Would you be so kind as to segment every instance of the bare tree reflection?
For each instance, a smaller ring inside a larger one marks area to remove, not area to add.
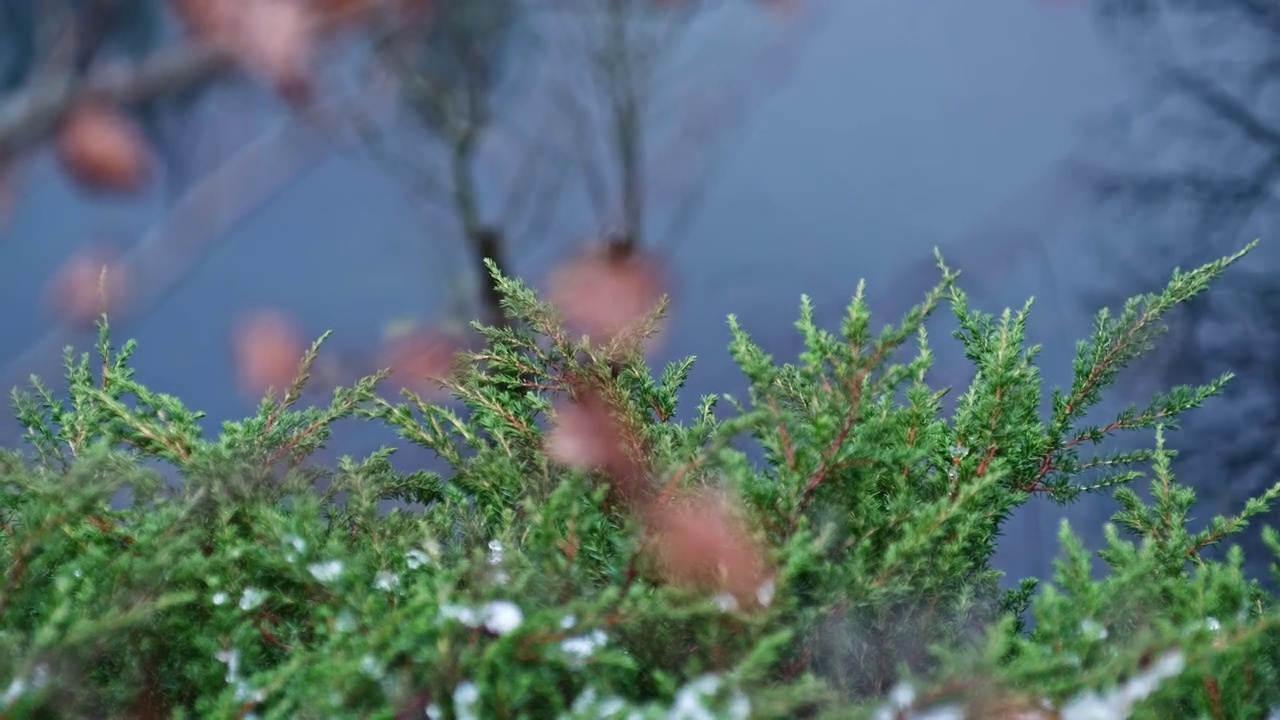
[[[1077,163],[1075,175],[1086,183],[1113,231],[1135,241],[1108,243],[1107,263],[1112,270],[1087,301],[1114,303],[1122,293],[1116,280],[1123,278],[1126,289],[1136,280],[1152,287],[1167,265],[1189,266],[1260,236],[1266,241],[1279,218],[1276,185],[1280,178],[1280,106],[1276,92],[1280,74],[1280,5],[1256,0],[1188,0],[1173,3],[1096,0],[1096,20],[1132,77],[1136,99],[1111,121],[1112,160]],[[1280,471],[1280,447],[1274,439],[1280,425],[1275,409],[1280,397],[1280,336],[1273,319],[1280,308],[1280,284],[1274,274],[1255,265],[1234,275],[1173,319],[1171,336],[1143,374],[1160,384],[1200,382],[1225,370],[1243,376],[1228,388],[1231,422],[1212,421],[1202,415],[1192,436],[1182,436],[1180,452],[1196,483],[1209,486],[1211,478],[1230,478],[1230,484],[1212,482],[1212,501],[1230,503],[1251,495]]]

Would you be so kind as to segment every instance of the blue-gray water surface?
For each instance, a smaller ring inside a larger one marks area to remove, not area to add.
[[[1059,163],[1090,143],[1085,124],[1123,99],[1125,88],[1084,10],[1075,4],[1006,0],[983,2],[849,0],[831,5],[817,31],[807,38],[788,83],[750,106],[685,238],[672,248],[677,284],[672,323],[660,361],[690,354],[700,358],[687,395],[742,390],[741,377],[726,353],[726,314],[735,313],[766,349],[785,359],[800,349],[793,327],[802,293],[812,295],[822,322],[835,324],[862,277],[882,322],[888,322],[934,282],[929,255],[939,245],[965,273],[961,283],[985,309],[995,311],[1037,296],[1031,338],[1046,345],[1040,362],[1050,383],[1068,382],[1074,341],[1088,331],[1090,317],[1076,297],[1110,249],[1129,240],[1121,231],[1086,239],[1081,229],[1089,208],[1059,176]],[[420,211],[378,165],[357,153],[333,155],[259,211],[235,226],[181,286],[152,313],[122,329],[141,343],[135,362],[141,381],[208,412],[212,423],[252,411],[236,394],[226,339],[238,314],[266,304],[297,313],[311,335],[332,328],[334,348],[371,348],[390,317],[431,318],[441,312],[441,268],[426,244],[453,241],[452,230],[422,225]],[[0,360],[16,357],[49,329],[39,298],[49,275],[81,243],[97,237],[128,244],[163,213],[160,200],[92,202],[65,183],[45,158],[34,166],[16,215],[0,241]],[[1049,573],[1061,509],[1035,501],[1011,521],[997,562],[1014,578]],[[538,284],[552,266],[556,253],[513,248],[516,271]],[[1115,507],[1099,498],[1070,507],[1071,520],[1092,534]],[[332,452],[362,453],[393,438],[364,430],[341,438]],[[962,358],[943,350],[944,376],[964,383]],[[53,375],[57,368],[46,366],[19,369]]]

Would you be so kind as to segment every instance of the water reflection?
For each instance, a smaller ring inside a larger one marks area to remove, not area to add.
[[[520,199],[519,155],[498,143],[478,170],[479,212],[505,219],[505,210],[522,217],[509,249],[512,269],[538,283],[581,242],[611,226],[635,224],[671,240],[665,247],[679,284],[672,327],[660,362],[691,354],[699,357],[688,395],[742,390],[741,376],[727,358],[725,315],[735,313],[767,350],[787,359],[800,349],[792,328],[802,292],[813,296],[821,323],[835,325],[860,277],[867,277],[877,317],[888,323],[937,279],[929,254],[936,245],[965,273],[962,283],[982,308],[995,311],[1037,296],[1030,339],[1045,345],[1042,361],[1049,384],[1069,382],[1071,353],[1098,303],[1157,288],[1174,265],[1225,252],[1267,223],[1274,150],[1264,122],[1273,97],[1259,88],[1249,122],[1232,123],[1221,101],[1188,101],[1183,83],[1177,111],[1151,107],[1143,74],[1126,86],[1102,43],[1143,58],[1148,46],[1108,18],[1098,22],[1079,6],[1047,7],[1025,0],[975,4],[829,2],[797,36],[746,21],[730,7],[694,31],[694,38],[716,39],[709,63],[670,94],[669,139],[650,149],[658,167],[640,217],[627,207],[626,175],[615,174],[598,188],[555,199],[556,217],[537,219],[538,197]],[[298,315],[310,336],[333,328],[332,351],[355,358],[372,355],[387,320],[407,316],[430,320],[448,312],[471,285],[459,239],[468,228],[388,175],[386,166],[353,148],[320,161],[302,140],[298,166],[319,165],[226,233],[152,312],[120,327],[139,340],[138,375],[209,413],[212,422],[250,410],[237,397],[227,339],[242,313],[278,305]],[[1226,368],[1240,371],[1243,390],[1192,417],[1200,438],[1216,427],[1226,450],[1192,453],[1186,477],[1205,489],[1214,512],[1226,511],[1263,477],[1273,477],[1266,388],[1275,374],[1241,337],[1269,338],[1265,313],[1273,301],[1264,277],[1238,273],[1173,334],[1179,348],[1159,377],[1201,381]],[[98,229],[137,238],[161,216],[160,202],[88,204],[43,161],[34,164],[20,207],[0,246],[0,356],[16,359],[49,328],[33,298],[62,261]],[[1065,515],[1094,542],[1114,503],[1091,499],[1068,510],[1035,503],[1013,520],[999,561],[1015,577],[1048,572],[1059,517]],[[501,137],[523,141],[546,130],[560,144],[556,166],[579,162],[563,154],[582,136],[575,126],[539,124],[563,97],[547,91],[521,113],[500,114]],[[944,343],[945,317],[937,327],[941,380],[966,383],[964,360]],[[388,440],[380,434],[354,432],[331,453],[363,453]],[[5,382],[30,372],[54,373],[48,354],[11,365]],[[1242,50],[1227,80],[1266,77]],[[693,126],[730,135],[718,147],[676,127]],[[407,131],[398,154],[423,151],[425,143]],[[718,84],[740,94],[736,105],[698,102],[723,97]],[[1230,491],[1215,493],[1222,462],[1229,462]],[[686,221],[681,199],[704,188]],[[544,87],[524,68],[522,88]],[[408,449],[403,464],[430,460]],[[787,60],[771,42],[800,53]],[[1266,244],[1251,266],[1266,267]]]

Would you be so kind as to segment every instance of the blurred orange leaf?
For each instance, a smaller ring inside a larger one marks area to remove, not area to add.
[[[152,158],[142,134],[134,122],[120,111],[106,104],[89,101],[73,107],[64,118],[58,133],[57,153],[62,166],[69,176],[84,188],[98,192],[118,192],[129,193],[141,190],[150,179]]]
[[[659,260],[638,251],[624,251],[605,242],[591,247],[559,268],[551,278],[550,299],[571,327],[585,333],[597,342],[606,343],[632,328],[647,315],[654,311],[666,290],[665,268]]]
[[[293,318],[278,310],[266,309],[250,313],[237,322],[233,330],[232,346],[238,385],[246,397],[257,400],[269,391],[283,392],[293,380],[306,347],[299,325]]]
[[[760,594],[768,579],[768,566],[763,548],[756,543],[723,497],[708,493],[700,495],[683,505],[658,505],[651,509],[649,517],[651,549],[660,566],[672,582],[711,591],[724,591],[732,595],[742,608],[760,604]]]
[[[310,5],[301,0],[241,0],[237,26],[233,41],[233,47],[245,68],[258,75],[292,101],[305,101],[311,94],[311,75],[315,52],[316,18]]]
[[[78,251],[55,273],[46,289],[46,307],[61,321],[77,327],[90,326],[102,313],[117,312],[124,308],[131,294],[131,280],[126,266],[118,261],[118,256],[112,248],[100,245],[89,245]]]
[[[558,405],[555,412],[556,424],[546,440],[546,450],[549,457],[560,464],[584,470],[592,470],[606,468],[616,464],[622,454],[622,434],[610,409],[604,401],[593,393],[577,401],[567,401]]]
[[[172,0],[175,10],[191,34],[223,45],[246,71],[258,77],[292,102],[303,102],[309,99],[311,92],[311,75],[315,52],[315,36],[321,13],[352,3],[299,0]]]
[[[451,375],[456,358],[465,347],[463,339],[453,332],[427,328],[415,328],[392,336],[385,341],[379,357],[379,366],[391,369],[390,379],[395,384],[423,395],[438,397],[448,397],[448,390],[443,384]]]

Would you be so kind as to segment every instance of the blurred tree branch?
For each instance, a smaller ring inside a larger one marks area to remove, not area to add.
[[[13,50],[30,54],[23,65],[34,69],[16,89],[0,98],[0,157],[7,157],[39,143],[55,131],[59,121],[76,102],[90,98],[118,106],[133,107],[198,87],[222,73],[237,69],[243,61],[235,46],[198,33],[188,33],[166,46],[137,49],[134,57],[97,63],[100,48],[116,34],[145,33],[126,22],[141,23],[142,19],[121,17],[126,7],[136,13],[160,12],[142,0],[86,0],[73,17],[53,17],[53,10],[61,9],[64,15],[70,11],[55,3],[41,3],[27,35],[54,34],[68,39],[64,42],[25,37],[15,18],[18,11],[6,6],[0,9],[12,15],[3,19],[15,27],[5,27],[0,41],[15,42],[21,40],[27,47]],[[366,26],[374,20],[395,12],[365,14],[361,5],[351,9],[342,4],[338,10],[315,15],[309,32],[320,38],[340,29],[349,29],[354,21]],[[66,54],[65,62],[56,59]]]
[[[213,43],[189,42],[164,49],[141,61],[135,62],[116,61],[83,77],[69,75],[49,77],[0,100],[0,156],[8,156],[38,144],[55,131],[59,120],[75,102],[90,98],[106,100],[114,104],[131,106],[199,84],[232,67],[229,55]]]
[[[1280,154],[1280,129],[1253,112],[1245,102],[1230,93],[1215,81],[1182,65],[1170,65],[1164,74],[1174,89],[1184,92],[1210,111],[1221,120],[1230,124],[1251,140],[1261,145],[1273,148],[1273,154]]]
[[[632,253],[646,243],[645,211],[648,199],[650,124],[656,120],[653,104],[659,61],[675,49],[681,36],[697,16],[709,8],[703,2],[660,6],[641,0],[559,0],[551,10],[566,47],[570,38],[580,38],[579,54],[562,56],[563,72],[580,65],[586,69],[587,86],[593,88],[585,103],[576,96],[573,78],[565,79],[555,90],[580,132],[590,133],[593,114],[590,101],[600,102],[604,117],[600,119],[599,137],[605,141],[605,162],[600,162],[585,141],[578,154],[583,174],[582,179],[601,223],[613,226],[604,232],[610,245],[623,255]],[[611,172],[601,169],[600,165],[615,169]]]
[[[447,182],[398,159],[375,124],[360,121],[363,137],[376,158],[397,170],[410,172],[419,191],[435,202],[443,202],[453,211],[472,258],[471,271],[481,286],[480,301],[482,321],[496,327],[506,326],[508,319],[484,263],[491,259],[505,274],[509,274],[506,230],[485,220],[480,207],[476,165],[478,152],[493,122],[492,98],[501,69],[503,45],[507,43],[518,10],[513,0],[443,1],[435,8],[429,28],[414,24],[394,28],[381,22],[376,45],[378,60],[396,77],[415,126],[438,139],[446,147]]]

